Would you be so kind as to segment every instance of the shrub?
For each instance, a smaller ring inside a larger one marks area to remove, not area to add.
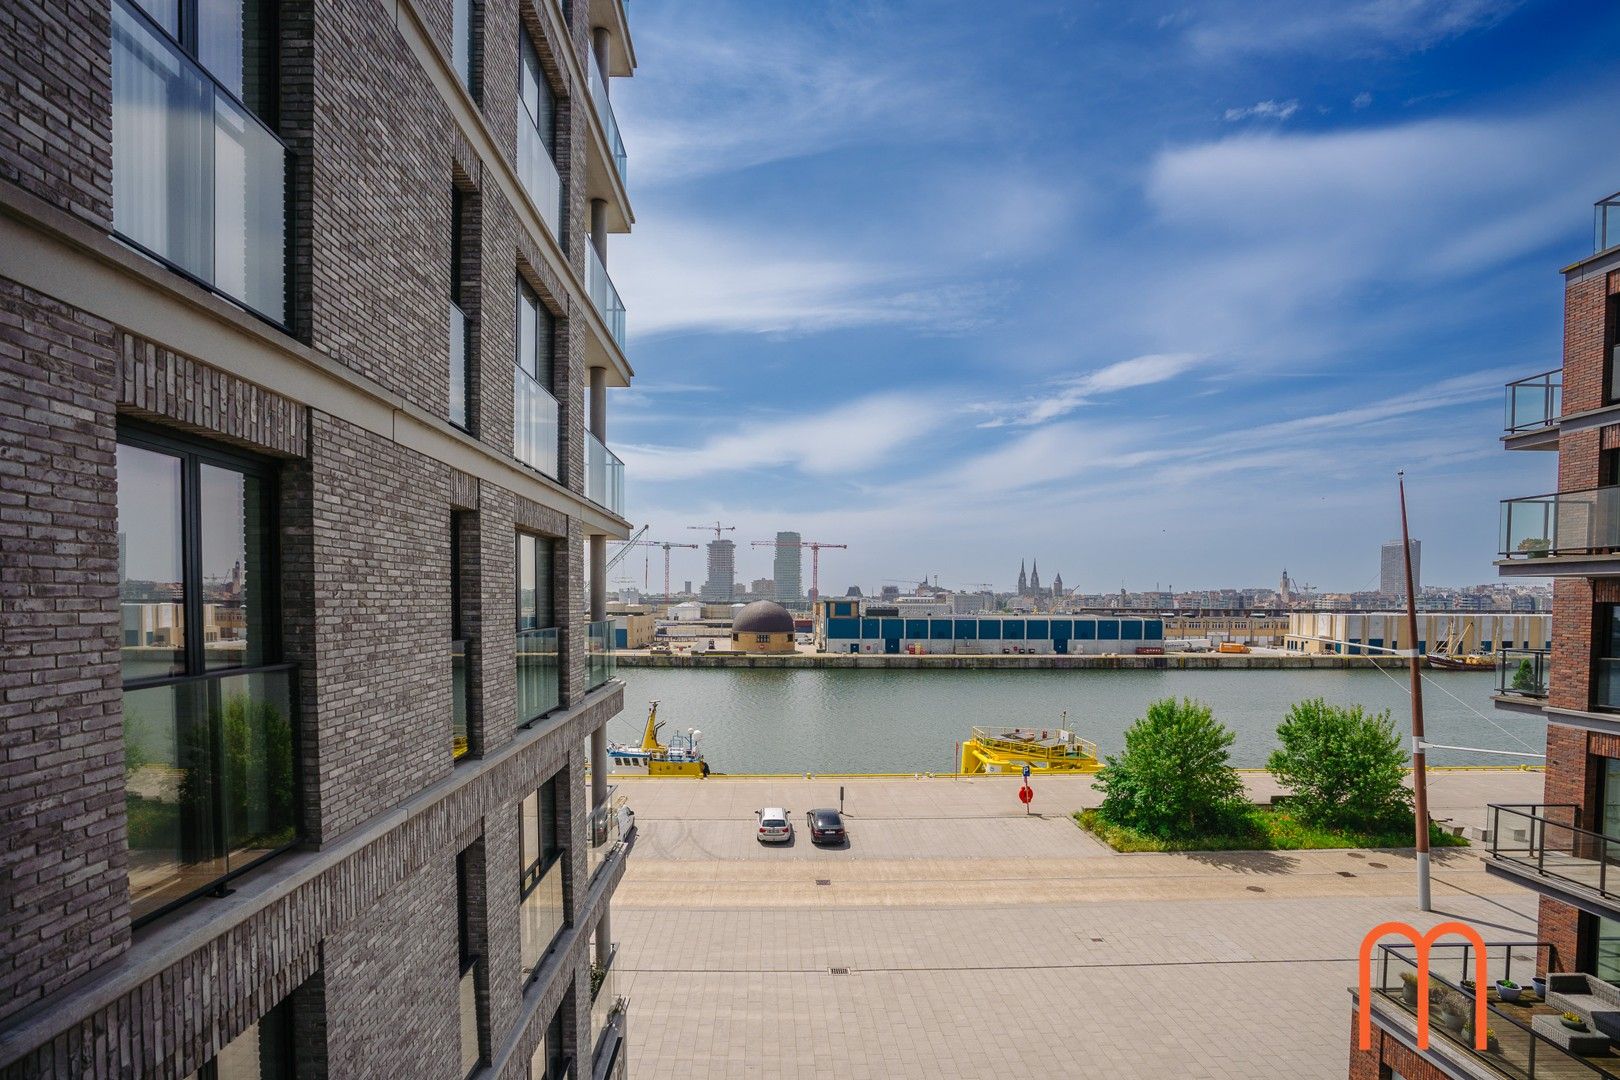
[[[1123,754],[1108,757],[1097,781],[1105,796],[1099,812],[1105,820],[1163,840],[1185,839],[1228,828],[1244,814],[1243,785],[1228,758],[1235,735],[1212,717],[1211,707],[1192,700],[1171,698],[1152,702],[1144,715],[1125,732]]]
[[[1541,680],[1537,678],[1532,661],[1528,658],[1524,658],[1520,661],[1510,685],[1512,690],[1528,693],[1534,693],[1542,690]]]
[[[1321,825],[1360,829],[1386,828],[1411,819],[1411,794],[1404,784],[1406,756],[1388,711],[1368,716],[1359,705],[1346,708],[1332,705],[1319,698],[1296,703],[1277,730],[1280,747],[1271,754],[1267,767],[1292,793],[1290,807],[1303,821]]]

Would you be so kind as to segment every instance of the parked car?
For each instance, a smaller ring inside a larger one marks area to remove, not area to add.
[[[768,807],[756,811],[756,815],[759,819],[757,838],[760,842],[779,843],[791,842],[793,835],[792,826],[786,809],[777,807]]]
[[[813,844],[838,844],[847,841],[847,836],[844,821],[839,811],[831,809],[814,809],[806,813],[807,828]]]

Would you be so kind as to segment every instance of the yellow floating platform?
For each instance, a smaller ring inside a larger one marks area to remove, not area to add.
[[[1102,768],[1096,745],[1065,729],[1014,729],[994,730],[974,727],[970,738],[961,744],[959,773],[966,775],[979,774],[1021,773],[1026,764],[1034,772],[1094,773]]]

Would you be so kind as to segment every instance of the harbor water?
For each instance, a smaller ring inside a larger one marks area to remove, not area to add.
[[[1400,732],[1410,731],[1407,669],[1393,664],[1385,670],[1076,670],[964,671],[620,668],[626,686],[625,711],[608,726],[612,740],[639,742],[648,703],[657,698],[665,737],[695,726],[703,732],[701,748],[714,771],[735,773],[954,772],[957,744],[973,726],[1057,727],[1066,710],[1071,728],[1099,745],[1102,756],[1120,752],[1123,733],[1153,699],[1189,696],[1213,706],[1215,717],[1234,731],[1233,762],[1240,767],[1262,767],[1276,743],[1275,730],[1293,702],[1313,697],[1390,712]],[[1545,745],[1545,722],[1538,717],[1493,708],[1494,673],[1425,671],[1424,706],[1427,736],[1431,742],[1489,749],[1542,752]],[[1435,765],[1489,765],[1540,764],[1539,760],[1436,749],[1428,759]]]

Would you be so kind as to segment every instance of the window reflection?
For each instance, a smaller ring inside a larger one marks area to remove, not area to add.
[[[263,567],[267,561],[267,536],[262,482],[256,477],[203,463],[200,473],[203,628],[206,666],[209,670],[257,665],[263,662],[265,608]]]
[[[118,486],[119,564],[123,677],[125,682],[176,675],[184,671],[184,607],[182,529],[181,458],[135,446],[120,444],[117,450]]]

